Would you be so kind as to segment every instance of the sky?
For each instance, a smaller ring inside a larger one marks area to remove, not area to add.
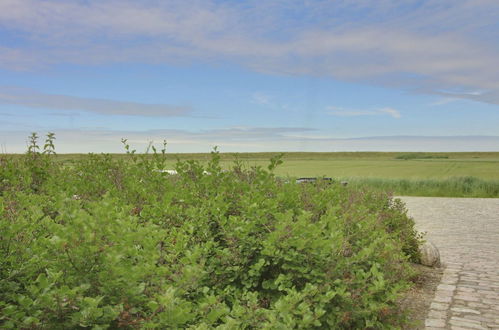
[[[0,0],[0,153],[21,153],[27,150],[27,138],[33,131],[42,137],[49,132],[56,133],[56,153],[123,152],[122,137],[138,152],[145,151],[151,141],[159,145],[166,139],[170,152],[209,152],[216,145],[221,152],[301,151],[499,151],[499,0],[377,0],[267,0]]]

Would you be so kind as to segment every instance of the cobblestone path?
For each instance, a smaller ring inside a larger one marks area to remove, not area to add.
[[[499,199],[410,197],[400,197],[406,204],[410,215],[415,219],[418,230],[427,232],[427,239],[431,241],[439,248],[442,262],[445,268],[441,282],[437,290],[425,323],[427,329],[499,329]]]

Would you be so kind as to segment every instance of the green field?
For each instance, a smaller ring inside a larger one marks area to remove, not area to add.
[[[276,175],[284,177],[316,177],[320,176],[331,177],[338,180],[345,180],[355,185],[366,186],[381,190],[386,190],[396,194],[424,196],[475,197],[499,197],[499,152],[426,153],[388,152],[350,152],[308,153],[297,152],[282,154],[283,163],[275,169]],[[279,155],[279,153],[220,153],[222,167],[229,168],[237,161],[242,162],[246,167],[257,166],[266,167],[272,157]],[[197,154],[169,154],[166,168],[173,169],[177,160],[194,160],[206,163],[211,157],[209,153],[199,153]],[[80,154],[57,154],[57,159],[70,167],[72,162],[88,156]],[[130,155],[113,153],[110,157],[128,159]],[[13,155],[9,157],[19,157]]]
[[[316,176],[321,175],[333,177],[358,177],[412,179],[443,179],[452,177],[469,176],[485,179],[499,179],[499,153],[484,154],[480,156],[471,154],[451,154],[448,159],[424,159],[404,160],[396,159],[397,154],[375,154],[361,153],[357,155],[341,154],[343,155],[324,154],[322,158],[299,158],[289,154],[284,159],[284,163],[278,170],[279,174],[294,176]]]
[[[308,176],[324,176],[338,178],[380,178],[403,179],[446,179],[454,177],[466,177],[470,176],[486,180],[499,180],[499,152],[430,153],[407,153],[395,152],[391,153],[381,152],[333,152],[331,153],[283,153],[282,160],[285,162],[276,169],[276,174],[283,176],[299,177]],[[230,167],[236,159],[243,162],[248,166],[267,166],[270,158],[279,154],[277,153],[221,153],[223,166]],[[199,153],[197,154],[169,154],[169,160],[168,165],[173,168],[177,159],[184,160],[188,159],[202,161],[210,160],[210,153]],[[86,155],[76,154],[63,154],[57,156],[59,160],[67,164]],[[126,158],[127,154],[112,154],[113,158]],[[409,155],[413,155],[420,158],[405,160],[400,158]]]

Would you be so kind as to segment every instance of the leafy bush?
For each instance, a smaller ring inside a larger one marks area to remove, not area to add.
[[[131,161],[115,160],[105,155],[91,155],[65,168],[51,160],[51,155],[32,151],[21,160],[5,159],[0,162],[0,328],[143,328],[242,329],[259,328],[278,329],[301,328],[389,328],[401,325],[405,321],[397,306],[397,301],[410,284],[411,269],[409,263],[418,259],[419,238],[402,204],[391,200],[386,194],[326,184],[295,184],[276,179],[272,172],[280,162],[279,157],[272,159],[268,169],[236,163],[230,171],[222,171],[216,150],[206,167],[195,161],[177,161],[177,176],[156,171],[161,168],[167,154],[154,152],[154,157],[141,157],[128,149]]]

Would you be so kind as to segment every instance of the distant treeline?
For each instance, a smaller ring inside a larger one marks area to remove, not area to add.
[[[434,154],[422,153],[404,153],[406,154],[401,154],[396,156],[395,159],[409,160],[416,159],[447,159],[450,157],[447,155]]]

